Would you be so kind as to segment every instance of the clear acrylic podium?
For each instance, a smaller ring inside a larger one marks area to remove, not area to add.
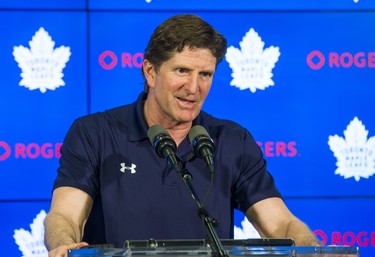
[[[73,250],[69,250],[68,257],[129,257],[133,256],[140,257],[214,257],[216,256],[209,245],[203,240],[172,240],[166,241],[146,240],[148,241],[130,242],[125,242],[124,248],[118,248],[94,247]],[[257,257],[345,257],[359,257],[359,248],[352,246],[333,246],[311,247],[287,245],[288,241],[268,239],[250,239],[246,240],[221,240],[223,248],[227,256],[248,257],[246,256]]]

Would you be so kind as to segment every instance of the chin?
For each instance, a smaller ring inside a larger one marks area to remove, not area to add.
[[[193,121],[196,117],[197,116],[188,116],[190,117],[184,116],[186,117],[180,117],[180,119],[177,119],[182,123],[188,123]]]
[[[191,122],[198,116],[199,112],[195,111],[196,110],[192,111],[185,111],[187,110],[183,111],[180,113],[181,114],[176,116],[178,121],[182,123],[186,123]]]

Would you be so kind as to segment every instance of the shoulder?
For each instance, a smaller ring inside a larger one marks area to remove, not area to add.
[[[83,116],[80,117],[75,120],[74,123],[79,124],[87,128],[95,128],[93,129],[104,128],[110,126],[114,124],[125,124],[126,122],[130,107],[130,105],[125,105],[118,107],[114,108],[103,111],[90,114]]]
[[[218,118],[204,112],[202,112],[200,118],[201,116],[200,125],[204,126],[208,133],[215,143],[216,147],[224,149],[226,154],[230,153],[235,155],[239,153],[246,154],[250,154],[255,155],[257,159],[262,158],[262,153],[260,148],[258,144],[248,129],[244,127],[238,123],[231,120]]]
[[[250,135],[249,131],[241,125],[238,123],[231,120],[218,118],[211,115],[207,113],[202,111],[201,114],[201,125],[205,127],[210,135],[210,136],[215,137],[221,137],[225,136],[236,137],[244,138],[245,136]]]

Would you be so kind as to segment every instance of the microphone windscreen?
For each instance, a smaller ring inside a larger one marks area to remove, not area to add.
[[[148,131],[148,137],[152,145],[154,146],[154,141],[156,136],[160,134],[164,134],[169,135],[165,128],[158,124],[151,126]]]
[[[189,138],[191,144],[193,144],[194,139],[198,136],[205,136],[209,137],[209,135],[207,131],[203,126],[197,125],[193,127],[192,127],[188,134]]]

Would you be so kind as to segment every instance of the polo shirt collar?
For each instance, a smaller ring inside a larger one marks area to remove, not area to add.
[[[139,141],[147,139],[148,141],[148,137],[147,133],[149,128],[146,122],[143,111],[144,102],[147,98],[147,93],[143,91],[144,92],[141,92],[136,101],[136,102],[131,105],[128,124],[129,138],[130,141]],[[201,112],[193,122],[193,126],[202,124],[202,115]]]

